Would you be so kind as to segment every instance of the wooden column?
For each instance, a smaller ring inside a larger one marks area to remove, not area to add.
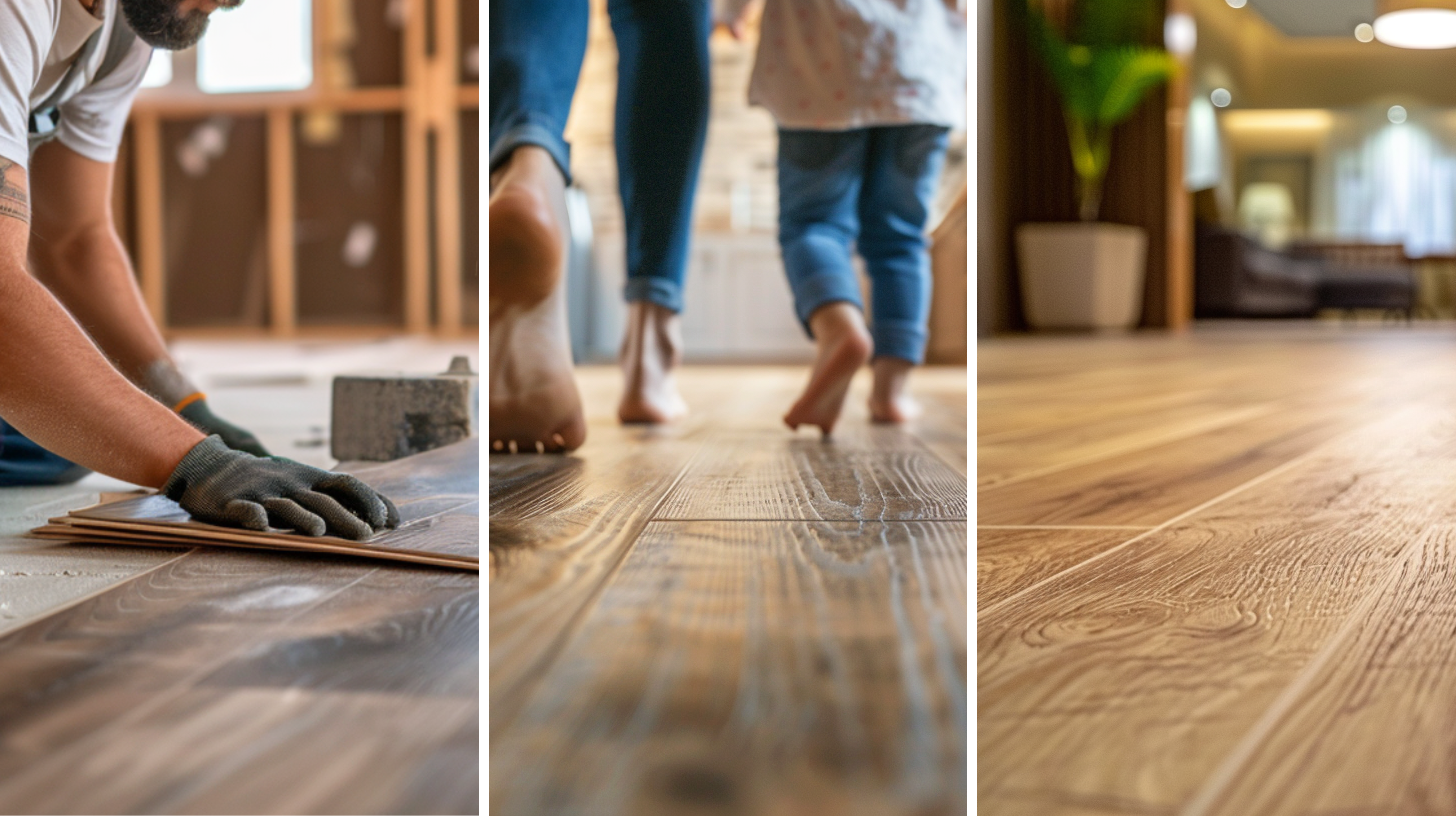
[[[146,304],[157,326],[161,329],[166,328],[164,235],[163,224],[161,146],[160,123],[156,114],[138,113],[132,116],[134,144],[135,178],[136,260],[140,286]]]
[[[1191,197],[1185,186],[1186,154],[1186,126],[1191,84],[1191,60],[1181,59],[1182,70],[1170,80],[1167,92],[1166,133],[1167,291],[1165,307],[1165,324],[1170,330],[1183,331],[1190,325],[1193,314],[1193,232]],[[1186,0],[1168,0],[1168,13],[1191,13]]]
[[[267,167],[267,230],[269,329],[272,336],[291,337],[296,331],[295,235],[294,231],[295,213],[293,111],[285,108],[268,110],[266,155]]]

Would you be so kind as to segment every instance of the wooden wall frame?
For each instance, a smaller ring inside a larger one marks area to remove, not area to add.
[[[312,0],[314,83],[308,90],[285,92],[208,94],[187,85],[142,90],[136,97],[131,114],[134,179],[130,204],[134,211],[136,265],[143,296],[158,326],[172,336],[246,336],[260,333],[250,328],[177,329],[168,324],[161,125],[166,121],[223,113],[260,115],[266,120],[267,240],[269,317],[262,334],[283,338],[297,336],[372,336],[403,332],[455,337],[464,335],[462,297],[460,114],[479,109],[479,84],[462,83],[457,28],[459,0],[426,0],[404,4],[402,86],[394,87],[337,88],[324,82],[322,38],[328,29],[330,7],[341,0]],[[294,124],[302,113],[399,113],[403,119],[404,249],[402,326],[299,327],[297,315],[294,227]]]

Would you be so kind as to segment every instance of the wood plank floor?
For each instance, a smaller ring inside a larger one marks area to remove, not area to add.
[[[612,368],[585,368],[579,374],[590,425],[587,444],[572,456],[490,456],[490,569],[491,809],[505,816],[683,814],[954,814],[966,812],[966,377],[964,369],[917,370],[911,384],[928,408],[923,419],[906,428],[875,427],[866,420],[867,380],[857,380],[841,428],[830,443],[785,429],[779,419],[807,377],[804,367],[689,367],[681,381],[693,415],[669,428],[622,428],[613,417],[621,376]]]
[[[1203,327],[1185,336],[1031,338],[982,342],[978,350],[977,802],[984,814],[1415,814],[1456,812],[1456,638],[1456,501],[1456,330],[1268,324]]]
[[[0,635],[0,813],[475,813],[479,805],[479,576],[475,573],[337,557],[202,548],[164,550],[156,566]],[[401,504],[445,496],[479,496],[478,451],[449,457],[449,473],[430,467],[410,479],[407,460],[360,472]],[[477,505],[466,504],[453,517],[460,523]]]

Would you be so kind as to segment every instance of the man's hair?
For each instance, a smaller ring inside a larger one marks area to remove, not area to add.
[[[207,30],[209,19],[209,13],[194,10],[183,14],[178,13],[179,0],[120,0],[120,6],[127,22],[140,39],[155,48],[170,50],[183,50],[196,44]],[[218,0],[219,8],[234,8],[241,4],[242,0]]]

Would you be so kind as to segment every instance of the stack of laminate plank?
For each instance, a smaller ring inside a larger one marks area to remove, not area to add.
[[[192,520],[175,502],[154,493],[104,502],[72,512],[32,531],[38,537],[85,543],[148,546],[215,546],[337,554],[479,571],[479,461],[478,440],[473,439],[387,463],[356,463],[338,469],[351,473],[397,503],[402,521],[399,527],[363,542],[331,537],[311,537],[274,530],[257,532],[206,524]]]

